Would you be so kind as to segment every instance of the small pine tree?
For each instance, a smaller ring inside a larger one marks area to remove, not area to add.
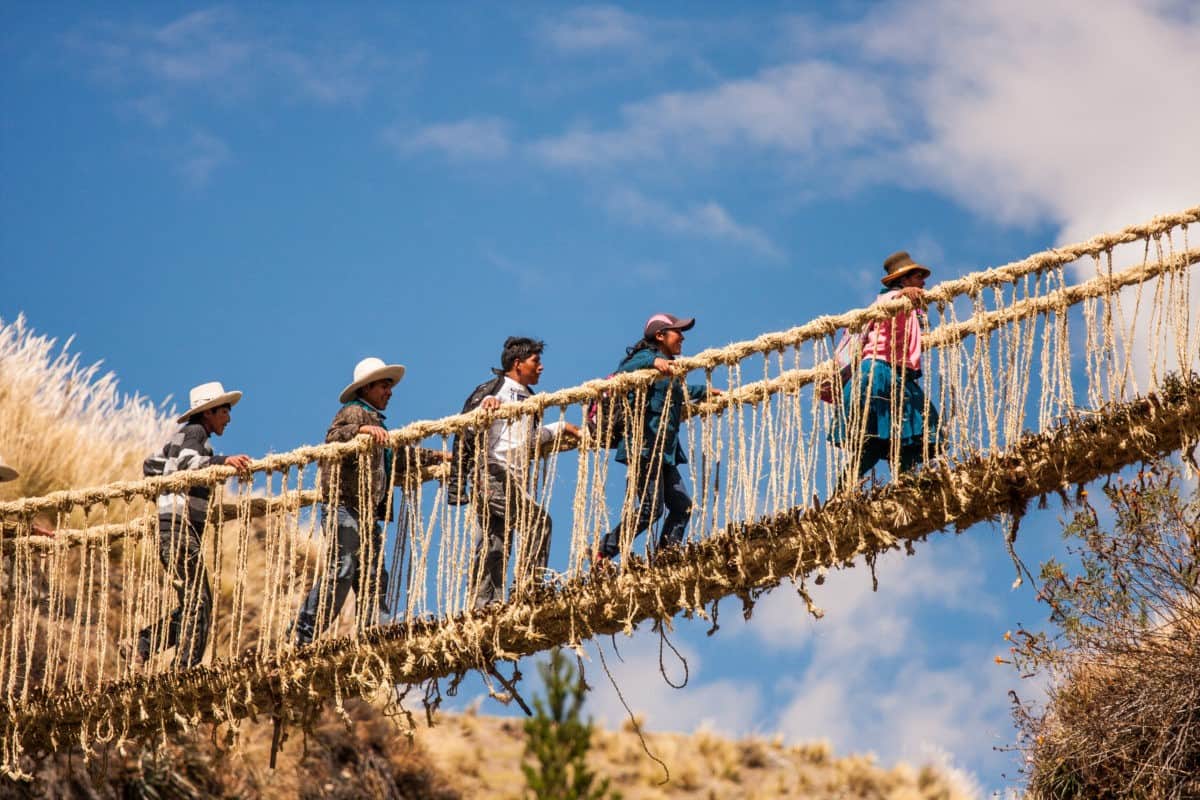
[[[585,681],[559,647],[550,652],[549,660],[538,666],[545,688],[545,698],[539,696],[534,699],[535,715],[525,722],[526,742],[526,757],[535,763],[522,765],[530,796],[538,800],[620,800],[620,794],[609,794],[609,781],[604,779],[597,782],[597,777],[587,766],[586,757],[590,747],[593,728],[591,721],[582,721],[580,713],[586,691]]]

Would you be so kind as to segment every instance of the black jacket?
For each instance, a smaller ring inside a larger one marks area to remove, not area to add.
[[[470,483],[474,471],[481,467],[476,462],[476,445],[477,432],[473,429],[466,429],[455,435],[452,448],[451,472],[446,484],[447,494],[447,502],[452,505],[460,505],[467,502],[469,498]],[[503,373],[493,370],[496,375],[475,387],[465,401],[461,413],[467,413],[479,407],[484,399],[497,393],[505,380]]]

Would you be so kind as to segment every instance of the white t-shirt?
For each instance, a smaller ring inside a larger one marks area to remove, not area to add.
[[[530,435],[533,431],[533,416],[523,416],[514,420],[499,419],[492,422],[487,435],[488,461],[492,464],[516,471],[522,471],[528,464],[531,453]],[[495,395],[502,404],[522,401],[532,396],[530,389],[505,375],[505,380]],[[538,427],[537,432],[539,446],[551,441],[564,426],[563,420]]]

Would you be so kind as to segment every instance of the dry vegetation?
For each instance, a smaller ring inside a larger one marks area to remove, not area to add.
[[[1013,652],[1019,667],[1045,673],[1051,680],[1049,702],[1043,709],[1017,704],[1016,715],[1028,764],[1026,771],[1030,797],[1057,800],[1080,798],[1200,798],[1200,567],[1200,495],[1181,499],[1175,473],[1165,465],[1160,472],[1145,471],[1132,481],[1116,481],[1105,490],[1116,514],[1113,532],[1103,530],[1097,512],[1085,507],[1065,532],[1081,562],[1077,573],[1054,561],[1043,567],[1041,598],[1048,603],[1058,635],[1017,631]]]
[[[243,724],[235,747],[223,742],[224,729],[173,738],[155,751],[126,752],[102,751],[86,765],[78,753],[63,751],[33,766],[30,783],[0,779],[0,797],[189,798],[227,797],[300,798],[409,798],[413,800],[521,796],[523,737],[520,721],[471,715],[441,715],[437,728],[420,729],[411,743],[379,708],[363,701],[346,702],[346,720],[327,712],[306,736],[294,731],[280,751],[276,770],[269,769],[273,727],[266,721]],[[21,318],[11,324],[0,321],[0,452],[23,472],[19,481],[0,486],[0,499],[137,477],[143,456],[158,446],[171,425],[170,415],[140,397],[121,397],[113,374],[100,374],[97,364],[86,368],[64,349],[55,355],[55,341],[35,334]],[[934,799],[964,797],[934,768],[880,767],[867,757],[833,758],[827,743],[787,747],[779,741],[754,738],[734,742],[703,731],[692,735],[648,734],[649,747],[671,767],[671,783],[662,786],[662,769],[646,755],[635,733],[596,731],[593,764],[627,798],[765,798],[769,797]],[[228,609],[234,587],[222,580],[217,601]],[[214,632],[214,639],[229,636],[227,614]],[[247,596],[246,614],[259,613],[252,594]]]
[[[82,367],[78,354],[69,354],[70,339],[59,350],[54,339],[32,332],[22,315],[10,323],[0,319],[0,454],[21,473],[18,480],[0,485],[0,499],[39,495],[70,487],[93,486],[120,479],[140,478],[142,461],[151,450],[160,445],[172,422],[169,414],[145,398],[120,394],[114,373],[100,373],[100,363]]]
[[[347,704],[350,729],[338,718],[327,714],[308,737],[293,736],[285,743],[273,772],[268,766],[272,727],[265,723],[244,726],[238,748],[225,752],[204,735],[183,737],[154,753],[111,754],[107,764],[83,765],[78,757],[57,756],[42,763],[32,784],[0,783],[0,797],[191,798],[378,798],[416,800],[523,799],[524,778],[519,770],[525,742],[520,718],[441,714],[434,728],[420,728],[411,743],[375,708],[358,700]],[[664,784],[662,768],[644,753],[640,740],[628,727],[621,731],[596,730],[589,764],[627,800],[806,798],[810,800],[957,800],[971,796],[934,767],[880,766],[869,756],[834,757],[827,742],[788,746],[777,739],[750,738],[734,741],[703,730],[693,734],[647,733],[647,744],[671,769],[671,781]]]
[[[438,773],[421,747],[397,735],[395,725],[367,703],[353,701],[345,706],[351,729],[339,718],[327,714],[304,740],[297,737],[285,743],[274,770],[268,768],[273,726],[265,722],[244,726],[238,746],[230,751],[216,744],[213,737],[202,735],[178,737],[155,752],[109,753],[106,761],[84,766],[81,759],[58,755],[42,763],[31,783],[0,782],[0,798],[158,798],[193,800],[212,798],[300,798],[350,800],[377,798],[388,800],[460,800],[463,796]]]
[[[826,741],[788,746],[778,737],[771,739],[756,737],[732,740],[703,729],[692,734],[646,733],[646,745],[670,768],[670,782],[665,784],[663,768],[647,756],[631,724],[620,731],[595,730],[588,764],[627,800],[664,800],[689,797],[698,800],[748,800],[774,798],[905,800],[953,800],[970,796],[934,767],[915,768],[902,764],[889,769],[879,766],[871,756],[835,757]],[[443,716],[435,728],[417,730],[416,739],[448,781],[466,797],[521,798],[523,783],[520,766],[525,741],[521,721],[468,714]]]

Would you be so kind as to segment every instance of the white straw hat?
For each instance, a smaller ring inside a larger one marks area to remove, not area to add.
[[[380,358],[369,357],[362,360],[354,367],[353,380],[341,393],[339,397],[340,402],[345,403],[349,402],[355,397],[357,390],[377,380],[390,379],[395,383],[399,382],[405,374],[405,366],[397,364],[387,365]]]
[[[0,482],[4,482],[13,480],[17,478],[19,474],[16,469],[6,464],[2,456],[0,456]]]
[[[185,422],[192,416],[203,411],[226,404],[235,405],[241,398],[243,393],[239,391],[226,392],[221,382],[210,382],[191,388],[189,398],[191,407],[176,420],[181,423]]]

